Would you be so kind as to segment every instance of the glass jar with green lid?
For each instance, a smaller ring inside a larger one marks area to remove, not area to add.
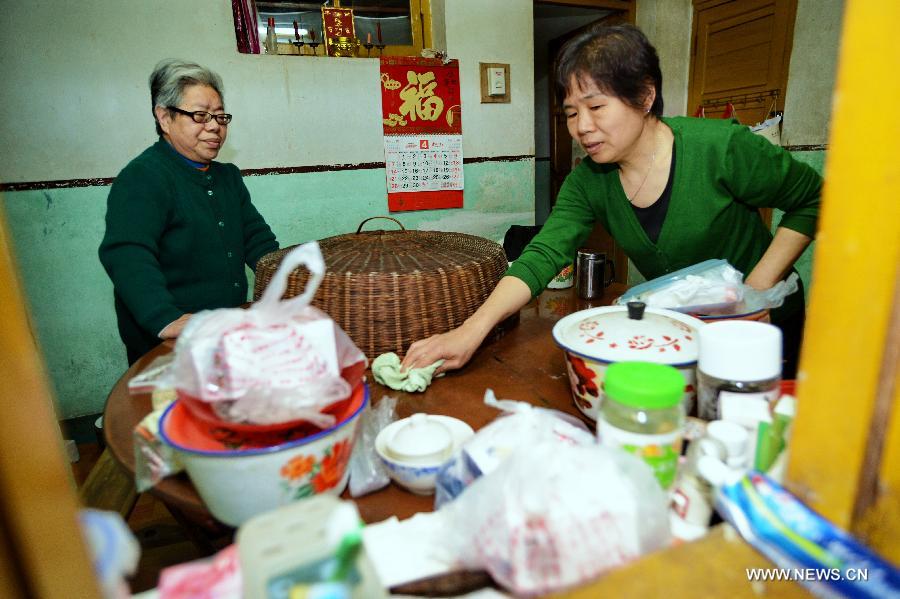
[[[674,483],[682,442],[685,417],[683,402],[685,379],[677,369],[669,365],[641,362],[619,362],[609,366],[603,383],[605,399],[601,406],[597,432],[602,445],[621,448],[641,458],[650,466],[661,486],[666,490]]]

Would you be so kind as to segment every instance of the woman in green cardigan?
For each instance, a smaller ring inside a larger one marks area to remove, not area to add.
[[[164,60],[157,65],[150,77],[151,103],[159,140],[129,163],[115,179],[108,197],[105,234],[98,254],[112,282],[119,331],[126,348],[129,365],[163,340],[177,337],[193,313],[206,309],[238,306],[246,302],[248,289],[244,264],[253,269],[260,257],[279,248],[274,235],[253,204],[236,166],[213,161],[224,143],[232,116],[224,111],[221,79],[217,74],[197,64],[175,60]]]
[[[814,236],[818,214],[821,178],[813,169],[794,160],[789,153],[729,119],[662,118],[661,75],[657,53],[642,32],[632,26],[614,26],[589,31],[573,38],[559,53],[557,84],[569,132],[582,146],[591,160],[584,160],[568,175],[546,224],[509,269],[484,304],[459,328],[412,344],[403,362],[405,367],[420,367],[444,358],[441,371],[463,366],[493,327],[539,294],[572,257],[598,221],[611,234],[645,278],[652,279],[710,258],[724,258],[746,275],[745,283],[757,289],[768,289],[786,276]],[[794,377],[805,311],[802,291],[789,296],[784,306],[772,312],[772,320],[784,332],[785,377]],[[777,208],[785,212],[773,237],[757,212],[762,207]]]

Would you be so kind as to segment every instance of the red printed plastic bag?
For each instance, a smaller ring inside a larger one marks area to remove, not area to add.
[[[325,266],[318,243],[312,242],[298,247],[286,255],[260,300],[248,309],[221,309],[201,312],[191,318],[176,344],[173,374],[179,394],[212,403],[217,414],[226,420],[259,424],[271,424],[303,419],[322,427],[334,424],[334,416],[321,413],[323,409],[350,396],[352,384],[340,376],[343,370],[360,362],[363,370],[366,358],[344,331],[322,311],[309,305],[324,276]],[[281,301],[290,272],[304,264],[312,275],[302,295]]]
[[[494,471],[478,479],[455,500],[440,510],[448,513],[448,547],[464,569],[486,569],[497,582],[518,595],[538,595],[572,588],[669,543],[668,496],[660,487],[649,467],[640,459],[624,451],[595,445],[577,445],[555,441],[544,441],[519,448]]]

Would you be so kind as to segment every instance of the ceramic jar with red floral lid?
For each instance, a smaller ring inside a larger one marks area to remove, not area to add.
[[[679,370],[685,379],[684,406],[687,413],[691,413],[696,399],[695,387],[699,329],[705,325],[701,320],[672,310],[648,308],[641,302],[631,302],[626,306],[613,306],[593,308],[573,313],[557,322],[552,331],[555,342],[563,349],[573,398],[577,407],[589,418],[596,420],[603,397],[603,382],[606,369],[611,362],[640,361],[671,365]]]

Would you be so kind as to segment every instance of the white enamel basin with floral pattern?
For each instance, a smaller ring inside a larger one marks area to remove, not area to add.
[[[595,421],[603,398],[603,382],[607,365],[623,361],[640,361],[667,364],[677,368],[685,378],[685,408],[689,411],[696,401],[695,374],[698,352],[698,331],[704,324],[701,320],[678,312],[663,309],[645,308],[638,318],[630,317],[627,306],[610,306],[589,309],[573,313],[558,321],[552,331],[555,342],[563,349],[574,402],[581,412]]]
[[[236,527],[257,514],[318,494],[340,495],[346,486],[349,476],[348,464],[356,438],[356,431],[361,416],[369,402],[369,387],[362,382],[362,393],[354,390],[353,401],[344,417],[335,425],[310,436],[270,446],[228,449],[217,439],[213,439],[204,423],[193,419],[190,412],[176,401],[164,413],[160,421],[160,436],[165,444],[175,449],[198,493],[214,517],[227,524]]]

